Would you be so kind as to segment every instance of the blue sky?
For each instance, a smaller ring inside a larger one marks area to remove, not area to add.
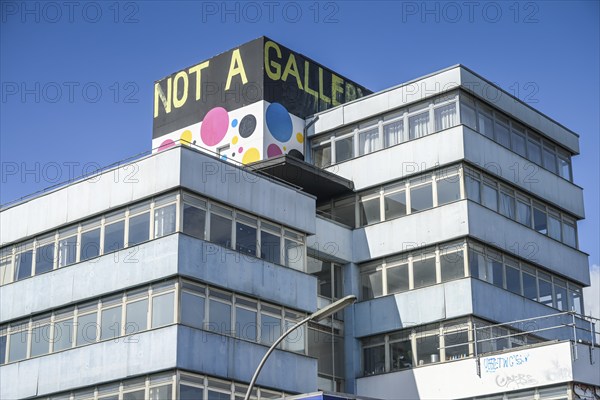
[[[102,1],[94,2],[27,2],[2,0],[1,7],[0,54],[1,107],[0,112],[0,154],[2,165],[1,203],[5,203],[68,178],[151,149],[153,81],[264,34],[375,91],[377,91],[458,63],[462,63],[579,134],[582,154],[574,158],[575,183],[584,188],[587,219],[579,224],[580,249],[591,254],[590,264],[599,264],[599,138],[600,14],[598,2],[478,2],[470,8],[467,2],[426,2],[417,1],[381,2],[228,2],[225,10],[220,2]]]

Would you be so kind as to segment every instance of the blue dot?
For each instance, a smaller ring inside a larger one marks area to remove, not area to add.
[[[227,155],[221,155],[220,159],[221,158],[223,160],[227,160]]]
[[[293,129],[291,117],[284,106],[278,103],[273,103],[268,106],[266,113],[266,124],[273,137],[281,142],[287,142],[291,137]]]
[[[232,127],[236,127],[238,123],[238,120],[237,119],[233,119],[232,122]]]

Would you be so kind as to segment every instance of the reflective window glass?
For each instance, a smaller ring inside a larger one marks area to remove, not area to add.
[[[149,239],[150,219],[150,214],[151,213],[148,212],[129,218],[129,230],[128,245],[130,246],[138,244],[148,240]]]

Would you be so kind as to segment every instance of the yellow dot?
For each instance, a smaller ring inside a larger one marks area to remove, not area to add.
[[[235,135],[232,139],[232,144],[235,144],[233,145],[237,144],[238,140],[238,137],[236,136]]]
[[[283,149],[284,151],[287,150],[285,145],[284,147],[283,145]]]
[[[242,161],[243,164],[248,164],[259,160],[260,158],[260,154],[257,148],[251,148],[247,150],[246,151],[243,156]]]
[[[296,135],[297,140],[299,143],[303,143],[304,139],[303,134],[299,132]]]
[[[189,130],[185,130],[181,135],[181,143],[184,144],[188,145],[191,144],[192,140],[192,132]]]

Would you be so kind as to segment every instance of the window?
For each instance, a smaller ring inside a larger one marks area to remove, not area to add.
[[[478,122],[479,132],[491,139],[494,140],[493,121],[491,115],[491,110],[490,110],[481,106],[480,105],[478,115]]]
[[[481,196],[480,189],[481,185],[480,180],[480,175],[475,172],[468,171],[465,175],[465,182],[467,198],[481,204]]]
[[[77,242],[77,227],[71,227],[59,232],[59,257],[58,261],[59,267],[63,267],[72,264],[76,262]]]
[[[204,399],[204,389],[200,387],[191,386],[182,383],[179,387],[180,396],[178,397],[182,400],[200,400]],[[157,400],[160,398],[157,396]]]
[[[280,337],[281,333],[281,310],[275,307],[269,306],[263,304],[261,308],[261,315],[260,336],[262,344],[271,345]]]
[[[576,224],[575,220],[565,217],[563,217],[562,231],[563,235],[563,242],[568,245],[572,247],[577,247],[576,228],[575,229]]]
[[[568,311],[567,292],[566,283],[563,279],[554,278],[554,291],[556,299],[556,308],[562,311]]]
[[[492,278],[491,283],[497,287],[504,288],[504,277],[503,266],[500,255],[495,255],[493,258],[488,255],[487,260],[489,274]]]
[[[50,271],[54,268],[55,249],[55,245],[53,241],[52,243],[44,244],[38,246],[36,250],[35,275]],[[46,242],[53,239],[54,235],[53,234],[51,238],[49,238],[40,240],[41,243]]]
[[[550,281],[550,276],[546,274],[542,274],[541,271],[538,275],[539,279],[538,278],[539,290],[539,302],[548,306],[553,307],[553,293],[552,284]]]
[[[91,258],[97,257],[100,253],[100,226],[99,228],[100,221],[96,220],[85,224],[82,224],[81,245],[80,262]]]
[[[30,357],[40,356],[46,354],[50,351],[50,319],[49,315],[45,315],[47,316],[38,317],[32,320],[31,339]]]
[[[363,349],[363,365],[364,375],[371,375],[385,372],[385,344],[379,338],[380,343],[378,343],[374,340],[370,341],[366,341],[365,347]]]
[[[387,279],[387,293],[396,293],[403,292],[409,290],[409,270],[408,261],[399,265],[387,267],[386,269]]]
[[[381,269],[376,269],[376,267],[371,267],[361,273],[361,287],[362,299],[365,300],[370,299],[381,296],[383,294],[382,281],[382,273]]]
[[[181,312],[181,323],[198,328],[203,328],[205,304],[205,296],[204,298],[205,289],[199,286],[186,283],[184,282],[181,294],[180,314]]]
[[[436,131],[450,128],[456,125],[456,103],[452,103],[434,109],[435,123]]]
[[[284,247],[284,254],[285,256],[284,265],[293,269],[301,271],[305,271],[305,264],[304,260],[305,254],[305,247],[302,241],[303,240],[300,235],[287,230],[285,230]]]
[[[389,147],[407,141],[408,137],[404,129],[404,121],[401,119],[383,125],[384,137],[384,146]]]
[[[407,214],[406,197],[406,191],[404,190],[405,184],[401,182],[401,184],[384,188],[384,196],[385,218],[387,220],[403,216]]]
[[[154,213],[154,237],[156,238],[175,232],[176,226],[176,204],[172,204],[158,208],[155,208]]]
[[[148,298],[137,300],[127,303],[126,308],[126,317],[125,334],[130,334],[139,332],[147,329],[148,305]]]
[[[339,139],[336,138],[335,145],[335,149],[336,163],[345,161],[354,157],[354,138],[352,135],[347,137]]]
[[[548,144],[548,143],[544,142],[543,151],[543,167],[556,174],[558,174],[557,162],[555,153],[554,146]]]
[[[334,219],[339,222],[353,228],[355,227],[355,197],[353,196],[351,197],[334,201],[333,211]]]
[[[174,292],[167,293],[153,296],[152,299],[152,328],[154,328],[173,323],[174,311]]]
[[[3,285],[12,282],[13,277],[12,266],[12,247],[8,246],[0,250],[0,285]]]
[[[516,203],[517,207],[517,221],[520,223],[529,227],[531,227],[531,216],[532,218],[531,206],[528,199],[518,198]]]
[[[5,363],[6,355],[7,336],[6,335],[5,329],[1,330],[0,331],[0,365],[2,365]]]
[[[97,340],[98,332],[96,304],[89,305],[78,308],[78,313],[76,330],[77,332],[76,341],[76,345],[79,346],[95,342]]]
[[[194,237],[201,239],[205,239],[206,213],[206,202],[186,194],[184,194],[183,215],[183,232]]]
[[[27,328],[28,324],[26,323],[24,324],[15,326],[11,326],[11,332],[15,332],[9,335],[9,341],[10,345],[9,350],[8,361],[11,362],[21,360],[27,358],[27,347],[28,337]]]
[[[237,214],[236,231],[236,250],[249,255],[256,256],[257,240],[257,235],[256,220],[245,215]]]
[[[121,317],[122,315],[121,296],[107,300],[103,300],[102,303],[103,308],[101,312],[100,335],[100,339],[103,340],[117,337],[121,335]]]
[[[483,202],[482,203],[484,206],[496,211],[498,210],[498,193],[495,182],[493,182],[486,180],[483,185],[482,198]]]
[[[232,241],[231,237],[232,233],[232,224],[231,217],[232,213],[231,211],[215,205],[211,205],[210,234],[210,240],[211,242],[224,247],[231,247]],[[223,215],[216,214],[215,212],[223,213]]]
[[[417,343],[417,351],[418,365],[424,365],[432,363],[440,362],[439,345],[439,337],[438,333],[433,335],[428,335],[418,336],[416,341]]]
[[[120,250],[124,247],[124,243],[125,221],[121,220],[116,222],[105,225],[104,232],[104,252],[107,253]]]
[[[428,209],[433,207],[433,202],[432,185],[429,177],[424,177],[426,178],[420,179],[412,180],[410,189],[411,203],[411,212],[417,212],[423,210]],[[419,184],[424,181],[426,183]]]
[[[473,107],[473,103],[471,99],[468,105],[465,101],[461,101],[460,107],[461,113],[461,122],[472,129],[477,131],[477,122],[475,109]]]
[[[469,247],[469,257],[470,273],[472,277],[485,281],[489,281],[487,270],[485,257],[482,251],[477,251],[470,246]]]
[[[464,268],[464,264],[462,244],[458,245],[451,245],[440,249],[440,258],[441,278],[442,282],[448,281],[465,277]]]
[[[570,181],[572,178],[571,174],[571,170],[570,155],[567,153],[559,150],[558,155],[558,171],[560,176]]]
[[[257,318],[256,303],[257,302],[238,298],[236,306],[236,322],[235,327],[236,333],[236,337],[252,341],[257,341]]]
[[[569,301],[570,309],[578,313],[579,314],[583,314],[583,303],[582,292],[581,288],[569,283]]]
[[[541,143],[539,137],[532,135],[530,131],[528,137],[527,147],[528,159],[541,166],[542,162],[542,156]]]
[[[547,221],[548,235],[552,238],[559,241],[561,240],[561,226],[560,215],[552,211],[549,211],[547,217]]]
[[[211,290],[209,304],[209,321],[208,328],[209,330],[223,334],[229,334],[232,332],[231,327],[231,295],[213,290]]]
[[[523,157],[527,156],[525,129],[521,126],[516,124],[517,123],[512,123],[512,129],[511,140],[512,150]]]
[[[520,271],[517,264],[512,266],[507,264],[505,267],[506,275],[506,286],[507,290],[520,295],[521,293],[521,276]]]
[[[363,155],[380,149],[379,142],[379,131],[377,125],[373,128],[362,131],[359,131],[359,155]]]
[[[436,261],[434,253],[425,254],[421,254],[413,256],[413,265],[414,287],[415,289],[434,284],[436,283]]]
[[[15,257],[15,274],[14,281],[18,281],[31,276],[32,272],[33,250],[29,249],[18,253]],[[26,248],[31,247],[31,243],[24,246],[26,250]]]
[[[460,199],[460,177],[458,174],[458,170],[456,167],[445,171],[441,171],[438,176],[436,181],[437,187],[438,205],[442,205],[450,202],[455,201]]]
[[[508,126],[508,120],[503,117],[496,115],[495,133],[496,137],[496,141],[500,144],[510,149],[510,134]]]
[[[425,136],[429,134],[429,110],[409,117],[409,136],[410,140],[416,139]]]
[[[332,144],[328,143],[314,148],[313,152],[313,156],[315,165],[322,168],[326,167],[332,164],[331,155],[331,145]]]
[[[374,191],[368,192],[360,196],[359,204],[360,220],[361,226],[381,221],[380,212],[380,194],[378,189]]]
[[[501,205],[500,210],[501,214],[511,219],[515,219],[515,199],[513,191],[505,188],[504,187],[500,194]]]
[[[129,229],[128,246],[133,246],[148,240],[149,239],[150,219],[150,212],[146,212],[129,218]]]
[[[401,339],[390,339],[390,351],[391,371],[401,370],[413,367],[413,360],[412,347],[410,338],[405,338]]]
[[[320,296],[325,297],[330,299],[333,298],[333,292],[332,288],[333,284],[332,269],[332,263],[330,262],[322,261],[315,258],[309,257],[307,265],[307,272],[317,277],[318,280],[317,293]]]
[[[260,244],[261,257],[267,261],[272,263],[279,264],[281,256],[281,240],[280,236],[274,233],[273,231],[269,232],[263,229],[267,227],[274,229],[276,227],[262,223],[263,230],[261,230],[261,246]]]
[[[73,333],[74,326],[73,311],[71,310],[64,311],[55,313],[53,341],[53,352],[64,350],[72,347],[74,342],[74,331]]]
[[[534,224],[534,229],[540,233],[547,234],[547,219],[545,210],[544,206],[534,202],[533,214]]]
[[[522,274],[523,286],[523,294],[526,298],[537,301],[538,297],[537,288],[537,282],[535,274],[535,270],[529,268],[526,273],[525,267]]]

